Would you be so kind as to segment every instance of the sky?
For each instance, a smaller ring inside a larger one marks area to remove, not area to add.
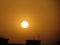
[[[43,45],[47,45],[45,44],[50,45],[48,44],[52,45],[56,43],[57,40],[58,42],[59,38],[59,27],[60,29],[59,24],[59,20],[58,9],[59,11],[58,6],[58,1],[56,0],[0,0],[0,36],[6,38],[10,39],[9,40],[9,43],[22,43],[20,44],[24,43],[25,45],[27,39],[28,40],[34,40],[32,39],[37,40],[41,40],[41,44]],[[22,20],[23,22],[25,20],[29,22],[29,27],[27,29],[23,29],[20,24],[21,24]]]

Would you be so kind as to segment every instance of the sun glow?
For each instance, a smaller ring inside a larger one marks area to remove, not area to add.
[[[28,28],[29,24],[27,21],[23,21],[21,24],[22,27],[24,28]]]

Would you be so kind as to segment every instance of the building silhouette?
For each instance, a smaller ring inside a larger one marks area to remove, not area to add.
[[[26,40],[26,44],[10,44],[8,43],[8,39],[0,37],[0,45],[41,45],[41,40]],[[57,45],[60,45],[60,41],[59,42],[58,40]]]
[[[38,40],[26,40],[26,44],[10,44],[8,43],[8,39],[4,38],[0,38],[0,45],[40,45],[40,42],[42,41]]]
[[[40,45],[40,40],[26,40],[27,44],[26,42],[26,45]]]
[[[57,45],[60,45],[60,41],[59,42],[58,40]]]
[[[1,36],[0,41],[0,45],[8,45],[8,39],[2,38]]]

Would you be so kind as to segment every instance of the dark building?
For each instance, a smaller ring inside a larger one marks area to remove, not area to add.
[[[59,42],[58,40],[57,45],[60,45],[60,41]]]
[[[40,42],[42,41],[38,40],[26,40],[26,44],[8,44],[8,39],[2,38],[0,38],[0,45],[40,45]]]
[[[27,40],[27,44],[25,45],[40,45],[40,42],[42,41],[38,40]]]
[[[0,38],[0,45],[8,45],[8,39],[2,38]]]

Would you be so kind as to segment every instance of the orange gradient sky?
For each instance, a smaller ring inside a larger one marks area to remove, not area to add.
[[[42,42],[41,41],[42,45],[47,44],[51,44],[51,45],[55,44],[56,41],[60,39],[58,39],[59,35],[58,37],[59,26],[59,22],[58,18],[59,20],[58,16],[59,18],[58,13],[58,1],[56,0],[0,0],[0,34],[1,36],[9,39],[9,43],[25,43],[25,40],[32,39],[37,39],[35,40],[39,39],[43,41]],[[29,22],[29,28],[25,29],[23,29],[20,25],[21,22],[25,20]]]

